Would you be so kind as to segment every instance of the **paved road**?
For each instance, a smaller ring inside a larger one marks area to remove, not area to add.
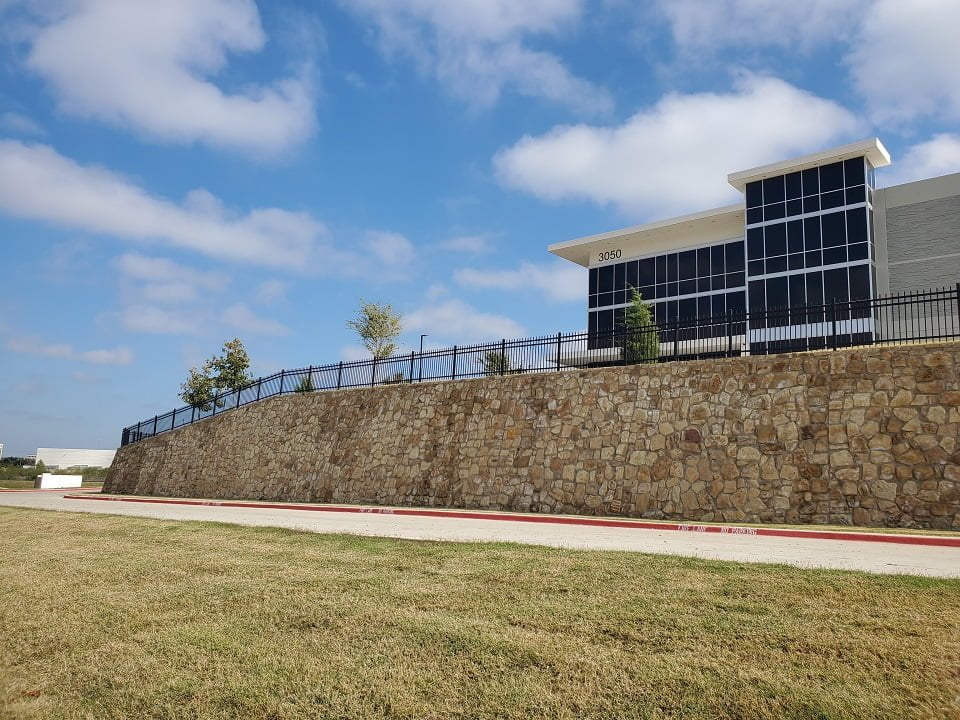
[[[147,517],[161,519],[215,521],[244,525],[273,526],[314,532],[453,541],[502,541],[570,548],[631,551],[747,562],[781,563],[802,567],[815,567],[960,578],[960,548],[832,540],[686,532],[632,528],[598,527],[457,518],[416,517],[373,513],[335,513],[280,509],[146,504],[69,499],[61,492],[31,492],[0,493],[0,505]]]

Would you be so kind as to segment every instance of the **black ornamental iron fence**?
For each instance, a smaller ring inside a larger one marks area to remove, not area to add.
[[[960,282],[955,287],[890,295],[871,299],[833,300],[827,303],[775,309],[756,309],[719,316],[681,319],[640,328],[617,327],[593,332],[561,333],[403,354],[381,359],[345,362],[282,371],[256,380],[240,389],[221,392],[204,404],[185,406],[123,428],[121,445],[127,445],[271,397],[289,393],[327,391],[386,385],[558,371],[573,369],[747,355],[758,355],[882,344],[898,345],[960,338]]]

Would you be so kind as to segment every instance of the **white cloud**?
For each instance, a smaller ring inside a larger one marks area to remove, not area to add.
[[[119,347],[112,349],[103,349],[86,351],[79,354],[84,361],[96,364],[119,365],[128,365],[132,363],[134,359],[134,354],[128,347]]]
[[[414,247],[407,238],[398,233],[382,231],[369,231],[366,235],[363,245],[367,251],[387,272],[394,271],[402,271],[413,262],[415,255]]]
[[[957,29],[960,25],[960,4],[955,0],[875,0],[865,18],[861,33],[854,41],[851,52],[847,59],[854,84],[865,98],[877,122],[902,122],[917,117],[928,115],[955,121],[960,119],[960,45],[957,41]]]
[[[39,19],[25,64],[49,83],[62,109],[77,116],[95,118],[162,141],[181,143],[198,142],[260,154],[274,154],[288,149],[312,134],[314,123],[310,68],[306,66],[299,75],[277,80],[267,85],[245,85],[241,91],[228,93],[209,79],[227,69],[229,54],[256,53],[264,48],[266,40],[254,0],[56,0],[55,11]]]
[[[134,353],[128,347],[119,347],[111,349],[97,349],[79,352],[75,352],[71,344],[59,343],[46,343],[33,336],[23,336],[10,339],[6,345],[7,349],[13,352],[32,355],[65,359],[79,359],[85,362],[100,364],[127,365],[134,361]]]
[[[473,254],[483,254],[488,253],[492,250],[489,238],[484,235],[464,235],[451,238],[441,242],[440,246],[449,251]]]
[[[147,304],[134,304],[123,308],[118,317],[119,323],[126,329],[136,332],[156,334],[199,334],[201,330],[201,318],[192,312],[171,310]],[[113,320],[113,314],[103,316],[105,320]]]
[[[67,358],[72,357],[73,353],[72,347],[68,344],[45,343],[33,336],[25,336],[21,337],[12,338],[5,344],[8,350],[18,353],[50,357]]]
[[[960,134],[937,134],[929,140],[912,146],[888,169],[881,170],[878,178],[882,186],[889,186],[953,173],[960,172]]]
[[[415,310],[404,317],[404,326],[406,330],[427,333],[436,341],[440,339],[451,342],[474,342],[523,336],[525,332],[524,328],[513,320],[505,316],[485,313],[457,299],[450,299],[444,301],[431,303]]]
[[[26,135],[41,135],[45,134],[44,129],[27,116],[13,112],[6,112],[0,116],[0,128],[12,133]]]
[[[121,274],[135,285],[134,293],[146,301],[164,303],[188,302],[198,299],[200,290],[211,291],[220,290],[226,286],[228,279],[225,275],[215,272],[202,272],[179,264],[165,258],[151,257],[135,253],[126,253],[117,259],[116,265]]]
[[[540,295],[556,301],[582,301],[586,293],[587,274],[585,269],[570,263],[555,263],[548,265],[540,265],[524,262],[515,270],[482,270],[469,268],[457,270],[454,275],[455,282],[465,287],[513,291],[520,290],[534,290]]]
[[[237,303],[225,309],[223,319],[227,325],[250,333],[277,336],[288,335],[292,332],[288,327],[277,321],[260,316],[243,303]]]
[[[0,209],[12,215],[56,224],[78,230],[143,242],[156,242],[200,252],[212,257],[279,267],[301,268],[309,263],[318,239],[325,234],[325,226],[307,214],[272,208],[259,208],[240,216],[225,211],[214,197],[204,191],[193,193],[183,205],[152,195],[126,178],[100,167],[79,164],[44,145],[30,145],[8,140],[0,142]]]
[[[529,48],[526,43],[531,36],[556,35],[577,25],[582,13],[583,0],[457,0],[341,0],[344,5],[376,27],[381,50],[388,56],[399,54],[411,57],[425,73],[434,75],[453,96],[478,108],[495,104],[504,90],[509,89],[521,95],[542,98],[588,112],[607,112],[613,102],[605,90],[573,74],[555,54]]]
[[[274,279],[261,282],[256,289],[253,295],[255,302],[266,305],[273,304],[285,298],[288,288],[287,283]]]
[[[815,45],[847,39],[872,0],[805,0],[801,2],[785,2],[781,0],[660,0],[656,8],[668,19],[674,41],[683,49],[700,51],[733,46],[739,48],[763,45],[808,49]]]
[[[853,136],[862,129],[854,115],[834,102],[813,95],[776,78],[749,74],[740,76],[732,93],[668,94],[651,107],[641,110],[622,125],[607,128],[587,125],[559,126],[541,136],[527,136],[495,156],[494,165],[501,183],[548,200],[582,198],[601,204],[613,204],[629,218],[663,217],[737,200],[737,196],[725,180],[729,173],[811,151]]]

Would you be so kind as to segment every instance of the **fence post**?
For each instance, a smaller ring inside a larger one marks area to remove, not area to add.
[[[558,331],[557,338],[557,350],[556,359],[557,371],[560,371],[561,367],[561,353],[562,333]]]
[[[732,313],[727,313],[726,323],[727,335],[727,357],[733,357],[732,336]]]
[[[244,388],[241,388],[237,390],[237,398],[235,406],[236,409],[240,406],[240,402],[242,390]]]
[[[196,421],[195,420],[196,409],[196,405],[191,405],[191,418],[190,422],[191,424]]]
[[[679,355],[679,318],[674,324],[674,339],[673,360],[677,359]]]
[[[262,377],[258,379],[257,392],[257,400],[258,402],[261,398],[262,382]]]
[[[409,383],[413,384],[413,371],[414,365],[415,351],[411,351],[410,361],[409,374],[408,372],[409,378]]]
[[[956,294],[957,310],[957,324],[953,327],[953,332],[957,332],[960,328],[958,325],[960,325],[960,282],[957,282],[955,289]]]
[[[341,389],[342,374],[343,366],[343,361],[340,361],[338,367],[337,386],[337,390]]]
[[[312,387],[315,391],[317,389],[313,386],[312,379],[313,371],[313,367],[312,365],[308,367],[308,372],[307,387]]]
[[[283,390],[285,374],[285,370],[281,370],[280,377],[279,393],[277,393],[281,395],[283,394]]]
[[[139,441],[141,438],[141,423],[139,420],[137,424],[136,437],[136,441]]]
[[[156,414],[153,423],[153,431],[152,436],[155,436],[157,433],[158,415],[157,417]]]
[[[506,359],[505,338],[501,340],[501,347],[500,352],[501,362],[499,363],[500,375],[503,376],[506,371]]]
[[[455,381],[456,375],[457,346],[455,344],[453,348],[452,362],[452,366],[451,379]]]
[[[422,374],[423,366],[422,368],[423,358],[423,354],[421,351],[418,357],[418,377],[417,381],[422,383]]]
[[[212,411],[211,415],[215,415],[216,414],[217,404],[218,394],[214,393],[212,401]]]
[[[124,428],[122,432],[121,447],[127,445],[129,440],[129,428]]]
[[[838,325],[837,320],[837,300],[834,296],[831,300],[831,309],[832,331],[832,338],[831,340],[832,350],[836,351],[838,346],[837,333],[837,329]]]
[[[372,388],[375,384],[376,364],[377,359],[375,355],[373,358],[372,364],[371,379],[370,384]]]

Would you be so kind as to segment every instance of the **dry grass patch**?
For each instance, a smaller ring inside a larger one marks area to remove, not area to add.
[[[571,551],[512,545],[435,543],[308,534],[282,530],[0,508],[0,716],[51,718],[849,718],[960,717],[960,581],[807,570],[622,553]]]

